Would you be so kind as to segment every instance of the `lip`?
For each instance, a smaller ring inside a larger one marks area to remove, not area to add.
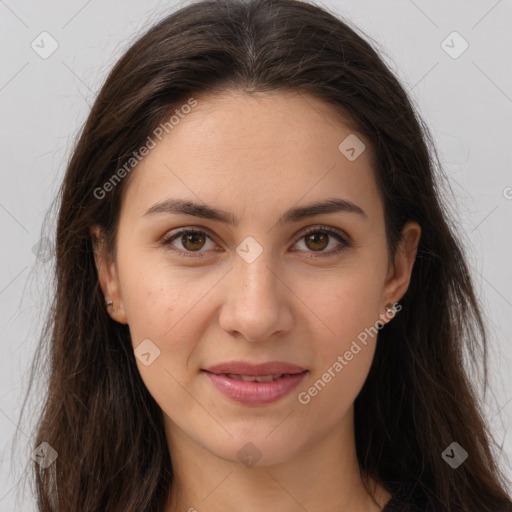
[[[215,374],[203,370],[204,373],[218,390],[227,397],[237,402],[248,405],[263,405],[277,401],[289,394],[307,374],[307,370],[301,373],[285,375],[282,377],[270,382],[251,382],[239,381],[222,374]]]
[[[215,374],[223,374],[230,373],[249,376],[260,376],[280,374],[298,374],[307,370],[302,367],[288,363],[276,361],[258,364],[254,364],[243,361],[233,361],[218,364],[204,369],[206,371]]]
[[[291,392],[307,374],[308,370],[298,366],[280,362],[273,362],[256,365],[240,361],[228,363],[223,363],[209,368],[202,371],[222,394],[234,401],[247,405],[263,405],[280,400]],[[270,382],[247,382],[228,377],[226,374],[233,374],[249,376],[260,376],[282,374],[287,374]]]

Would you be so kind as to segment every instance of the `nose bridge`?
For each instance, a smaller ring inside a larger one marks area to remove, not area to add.
[[[236,273],[240,278],[244,289],[248,290],[250,294],[261,292],[263,289],[272,287],[276,278],[274,271],[272,271],[272,252],[268,246],[264,246],[265,242],[260,239],[260,243],[253,236],[248,236],[236,247],[236,252],[239,257],[236,261],[235,266]]]
[[[236,249],[240,257],[236,259],[229,286],[228,297],[221,316],[222,327],[227,331],[237,331],[252,341],[268,339],[275,332],[288,329],[291,324],[291,312],[283,288],[272,260],[270,251],[257,248],[253,241],[249,240],[242,244]]]
[[[253,260],[248,261],[241,257],[235,265],[235,286],[238,290],[238,297],[242,304],[253,305],[265,309],[275,309],[278,301],[278,280],[275,272],[272,268],[272,264],[270,251],[264,251]]]

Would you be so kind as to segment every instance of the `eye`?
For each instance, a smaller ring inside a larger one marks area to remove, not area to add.
[[[186,228],[167,236],[162,239],[161,244],[182,255],[188,257],[203,257],[202,251],[199,250],[206,246],[205,242],[208,240],[214,244],[213,240],[211,238],[206,232],[196,229]],[[174,243],[176,241],[182,246],[177,248],[176,249]],[[198,253],[196,254],[190,254],[192,253]]]
[[[315,257],[331,256],[340,252],[345,248],[350,246],[349,242],[338,231],[325,227],[321,226],[310,229],[304,233],[296,244],[303,242],[307,252],[319,253],[312,256]],[[328,251],[324,251],[331,243],[332,239],[337,240],[339,243],[335,248]]]
[[[215,244],[210,236],[203,230],[188,228],[184,228],[167,236],[162,239],[161,244],[178,253],[186,257],[203,257],[203,248],[210,249],[214,248]],[[351,244],[337,231],[331,228],[321,226],[310,229],[302,235],[296,245],[303,241],[306,252],[318,253],[312,257],[323,256],[330,256],[338,253]],[[328,251],[324,251],[330,244],[332,238],[340,243],[335,248]],[[208,247],[208,240],[213,246]],[[176,247],[176,242],[182,247]]]

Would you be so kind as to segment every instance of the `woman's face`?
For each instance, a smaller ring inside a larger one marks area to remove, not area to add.
[[[100,278],[106,299],[114,301],[108,312],[116,321],[128,324],[142,380],[163,411],[170,442],[178,436],[223,459],[247,463],[251,458],[260,465],[280,463],[304,453],[325,437],[351,432],[353,403],[368,374],[374,354],[378,322],[387,323],[385,304],[400,301],[408,286],[420,230],[410,222],[404,230],[404,245],[392,265],[388,258],[382,201],[372,172],[369,140],[342,124],[323,101],[300,94],[263,94],[252,97],[237,92],[220,96],[196,97],[197,105],[164,136],[134,170],[124,196],[120,215],[115,262],[100,260]],[[286,375],[272,382],[246,382],[257,375]],[[178,210],[185,201],[188,213]],[[254,367],[277,362],[277,366]],[[314,204],[331,205],[311,209]],[[192,229],[200,233],[180,233]]]

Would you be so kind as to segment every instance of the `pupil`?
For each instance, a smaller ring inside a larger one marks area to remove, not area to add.
[[[308,241],[313,243],[316,247],[311,247],[314,249],[324,249],[327,245],[327,235],[324,233],[315,233],[308,236]],[[318,247],[319,242],[321,246],[322,247]]]
[[[204,244],[204,238],[205,237],[200,234],[189,234],[183,236],[182,242],[185,247],[191,250],[199,250],[202,246],[202,241]],[[191,243],[193,247],[190,247],[190,243]],[[195,247],[195,246],[199,244],[199,247]]]

